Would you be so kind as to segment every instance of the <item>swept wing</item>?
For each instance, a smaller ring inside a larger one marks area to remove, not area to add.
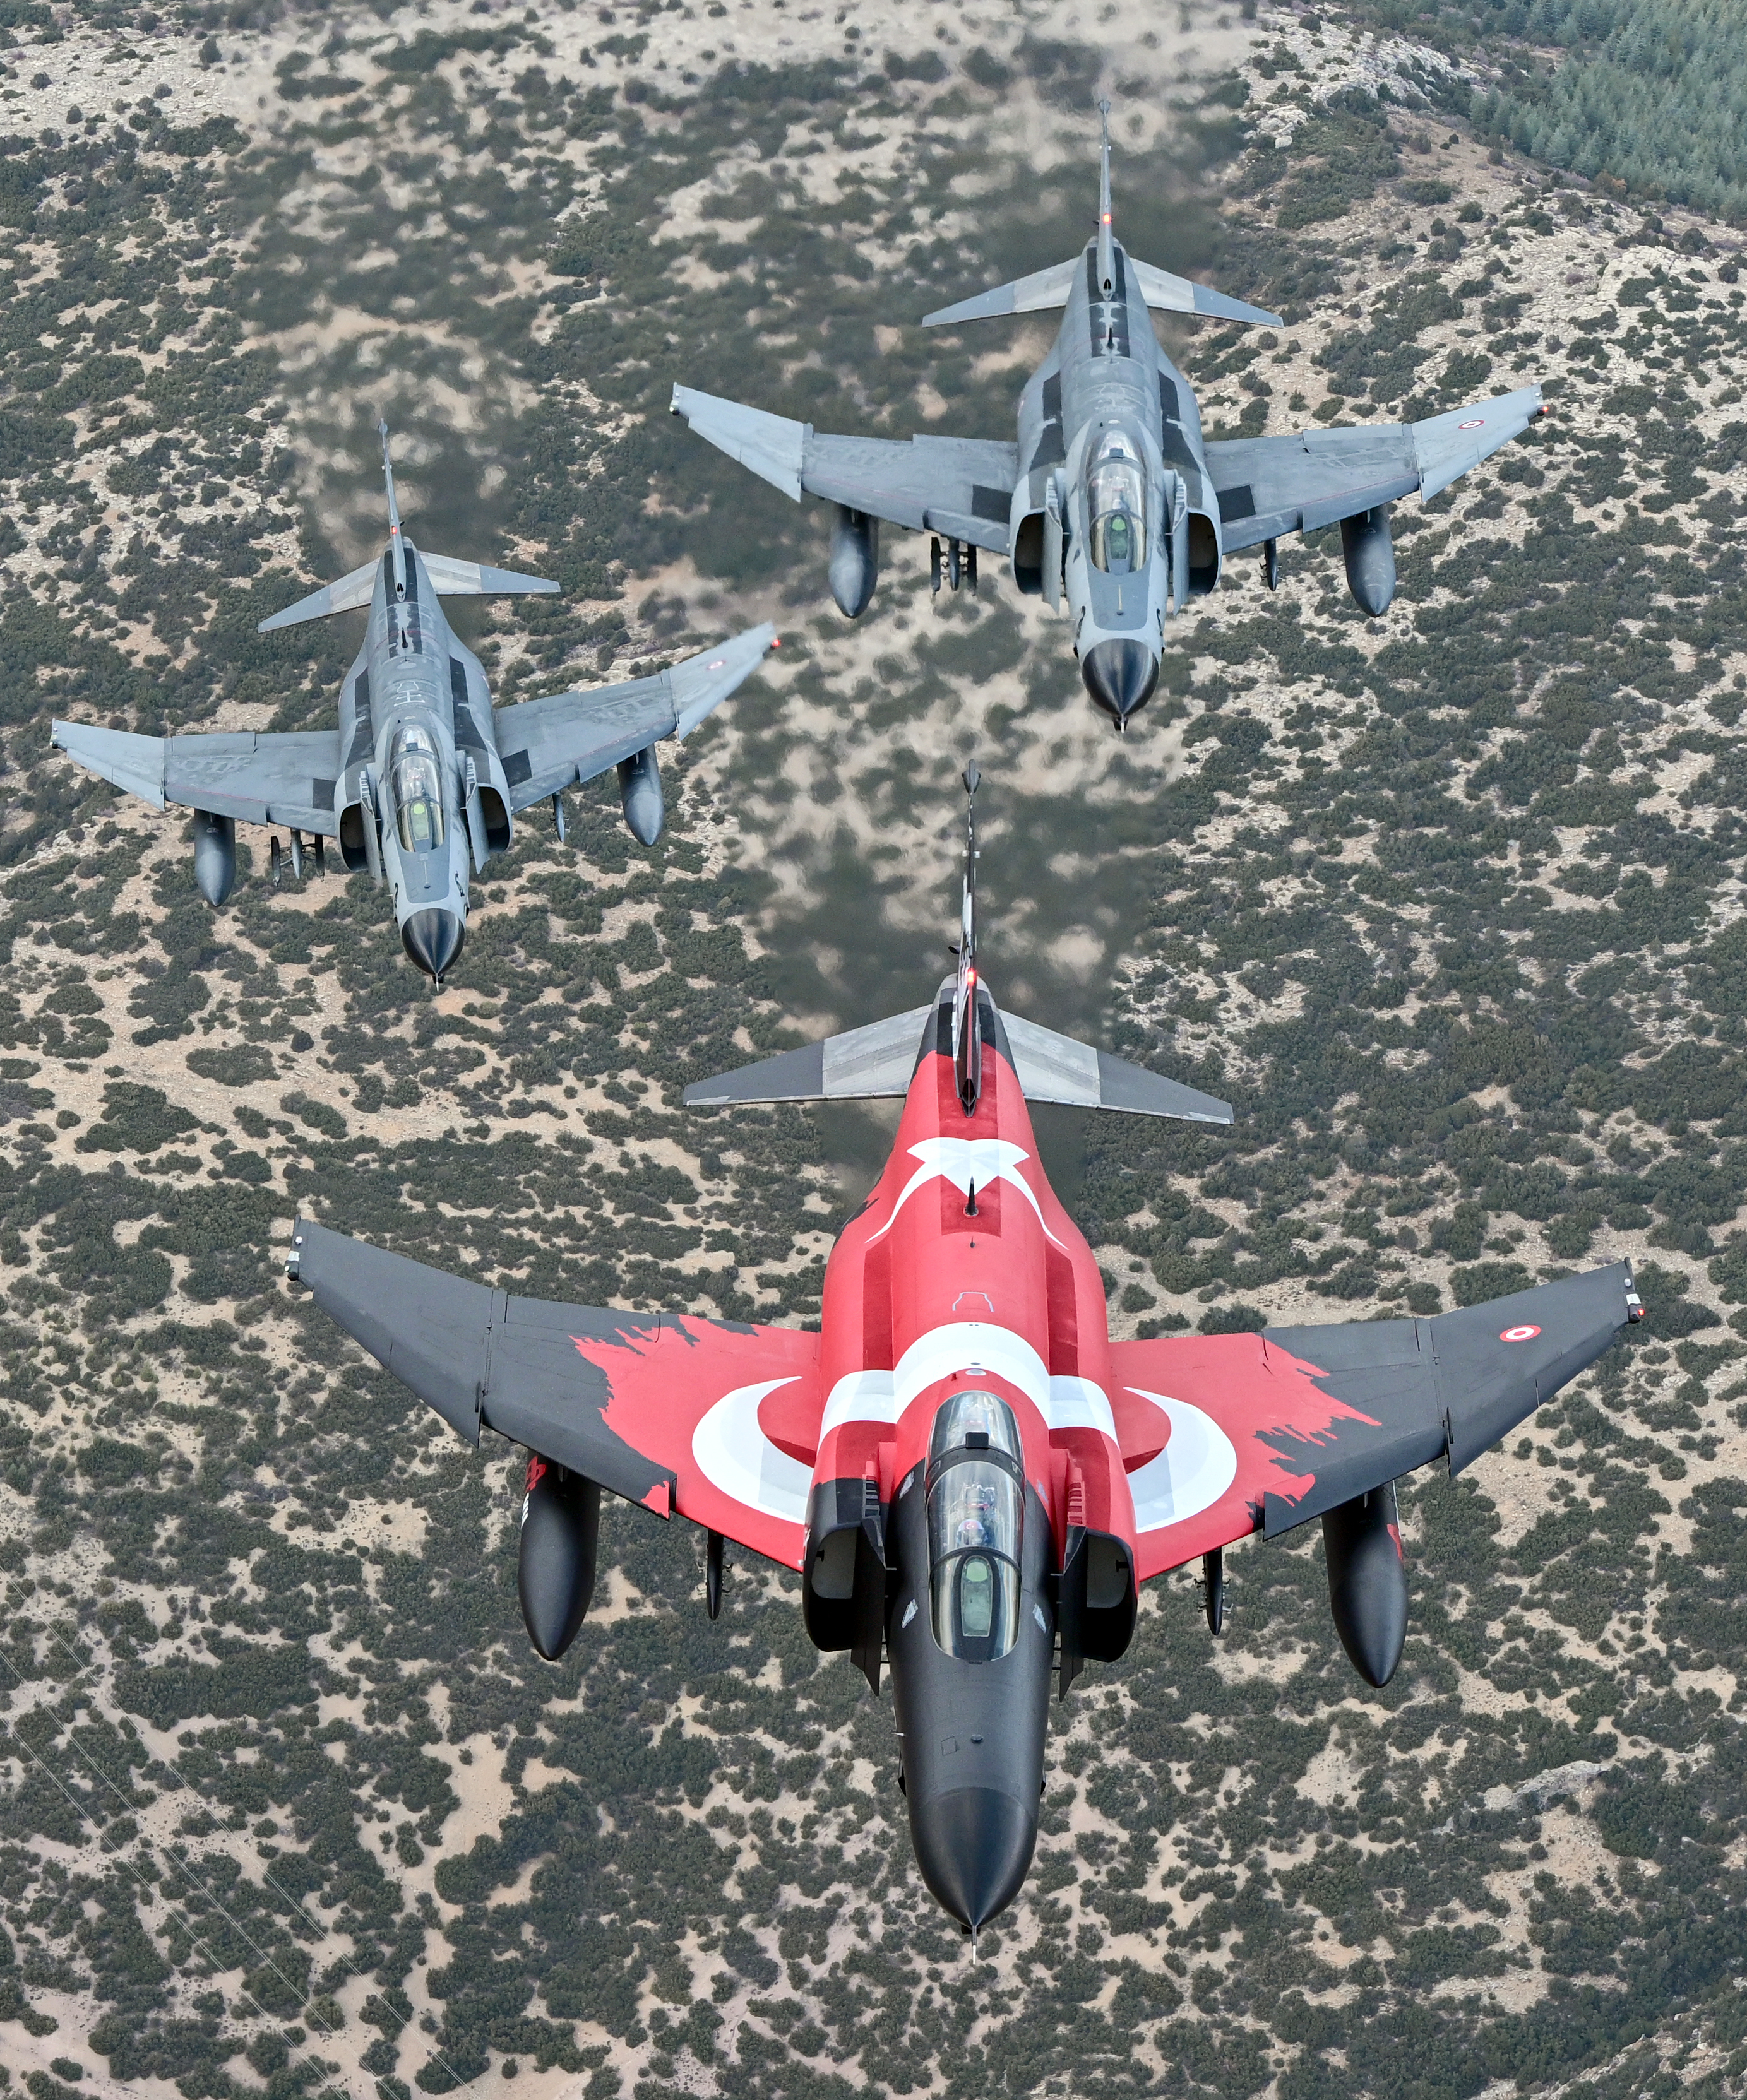
[[[1141,1579],[1260,1530],[1269,1538],[1442,1457],[1458,1473],[1600,1356],[1642,1311],[1624,1262],[1436,1317],[1268,1329],[1260,1334],[1172,1338],[1112,1343],[1112,1408],[1135,1509]]]
[[[1428,500],[1527,428],[1543,410],[1541,389],[1533,386],[1415,423],[1338,430],[1311,429],[1289,435],[1209,442],[1205,448],[1208,469],[1218,492],[1223,547],[1227,553],[1299,532],[1311,532],[1416,492]]]
[[[89,770],[161,809],[172,804],[255,823],[279,823],[331,837],[338,834],[334,805],[338,754],[336,732],[209,733],[157,738],[59,720],[51,724],[51,743]]]
[[[926,435],[896,441],[820,434],[811,426],[676,385],[671,405],[696,433],[796,501],[807,493],[909,529],[930,531],[1002,554],[1008,552],[1011,497],[1019,472],[1015,443]]]
[[[290,1272],[324,1311],[472,1445],[488,1428],[666,1517],[679,1513],[788,1567],[802,1565],[812,1462],[823,1409],[816,1334],[666,1314],[635,1314],[524,1298],[465,1281],[299,1219],[294,1228]]]
[[[775,628],[767,623],[651,677],[585,691],[571,691],[495,710],[496,736],[514,809],[519,810],[595,776],[659,740],[687,735],[754,670],[776,640]]]

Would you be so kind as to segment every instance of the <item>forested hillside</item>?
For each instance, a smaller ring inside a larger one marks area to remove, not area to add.
[[[1359,0],[1353,14],[1383,28],[1428,39],[1470,62],[1474,70],[1455,86],[1455,103],[1483,138],[1503,139],[1541,161],[1650,201],[1666,198],[1739,223],[1747,206],[1747,24],[1729,0]]]
[[[1733,522],[1745,450],[1739,236],[1663,200],[1550,171],[1495,136],[1507,93],[1532,113],[1563,18],[1264,9],[1108,27],[1095,52],[1065,14],[680,5],[520,15],[435,7],[176,26],[109,4],[10,14],[0,89],[0,2064],[33,2097],[494,2092],[1279,2096],[1740,2091],[1747,1695],[1746,583]],[[1314,1537],[1232,1555],[1232,1621],[1216,1644],[1188,1573],[1155,1586],[1126,1661],[1090,1671],[1055,1715],[1043,1842],[1027,1892],[973,1964],[921,1889],[896,1788],[890,1702],[807,1646],[793,1584],[746,1561],[705,1619],[698,1541],[623,1506],[604,1524],[600,1604],[568,1658],[541,1664],[514,1595],[518,1454],[475,1458],[277,1279],[297,1210],[510,1288],[734,1317],[817,1318],[821,1263],[885,1132],[872,1116],[742,1110],[699,1119],[679,1105],[689,1079],[912,1003],[938,977],[953,903],[956,770],[982,765],[990,982],[1004,1004],[1214,1088],[1238,1105],[1228,1133],[1052,1116],[1041,1134],[1051,1171],[1099,1249],[1124,1334],[1464,1304],[1575,1267],[1630,1255],[1648,1327],[1458,1483],[1424,1476],[1404,1493],[1414,1621],[1405,1662],[1368,1692],[1341,1656]],[[1122,744],[1080,693],[1064,633],[1037,603],[984,586],[931,609],[924,543],[898,534],[858,627],[829,606],[822,517],[742,473],[666,416],[674,378],[824,426],[1003,436],[1042,324],[924,333],[916,317],[985,283],[1056,261],[1084,239],[1095,194],[1090,102],[1112,94],[1118,230],[1137,253],[1280,311],[1279,332],[1183,327],[1174,351],[1225,433],[1400,418],[1543,381],[1555,412],[1531,437],[1396,526],[1401,591],[1368,622],[1344,594],[1337,536],[1287,549],[1271,597],[1252,555],[1179,631],[1163,689]],[[372,426],[400,434],[403,508],[437,550],[557,577],[564,593],[479,617],[501,700],[661,661],[743,623],[779,617],[780,662],[720,712],[669,770],[670,830],[647,854],[628,841],[609,782],[573,799],[568,843],[542,816],[487,882],[452,987],[432,999],[365,880],[268,884],[259,839],[234,902],[215,915],[192,884],[188,836],[89,783],[47,748],[51,716],[156,730],[314,727],[354,638],[341,624],[258,638],[255,623],[373,551],[382,530]],[[1574,15],[1572,57],[1621,51],[1606,0]],[[1736,179],[1687,127],[1694,178]]]

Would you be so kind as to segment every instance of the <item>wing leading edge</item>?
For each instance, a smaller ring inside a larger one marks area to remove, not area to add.
[[[504,708],[495,712],[496,736],[515,810],[519,810],[591,778],[660,740],[684,737],[741,685],[776,643],[775,626],[767,623],[650,677],[586,691],[571,691]]]
[[[627,1313],[524,1298],[446,1273],[299,1219],[287,1270],[324,1311],[472,1445],[488,1428],[665,1517],[678,1513],[785,1566],[802,1565],[811,1462],[822,1411],[816,1335],[784,1328],[740,1326],[690,1316]]]
[[[1218,496],[1222,546],[1227,554],[1299,532],[1310,532],[1417,492],[1426,501],[1528,428],[1544,410],[1541,388],[1533,386],[1415,423],[1335,430],[1307,430],[1289,435],[1209,442],[1204,449]]]
[[[820,434],[806,424],[676,385],[670,407],[695,433],[794,500],[810,494],[908,529],[927,530],[1001,554],[1007,553],[1012,492],[1019,475],[1017,445],[994,441],[924,435],[898,441]]]
[[[57,719],[51,724],[51,743],[86,769],[161,810],[171,804],[254,823],[280,823],[329,837],[338,836],[333,797],[339,767],[337,732],[211,733],[156,738]]]
[[[1135,1504],[1142,1579],[1260,1530],[1269,1539],[1440,1457],[1457,1474],[1599,1357],[1642,1312],[1628,1264],[1621,1263],[1435,1317],[1271,1329],[1260,1334],[1183,1337],[1112,1343],[1112,1406]]]

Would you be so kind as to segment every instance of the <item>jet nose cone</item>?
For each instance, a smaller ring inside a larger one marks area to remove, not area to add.
[[[912,1819],[914,1847],[927,1885],[947,1911],[974,1934],[1007,1906],[1019,1892],[1032,1861],[1037,1829],[1035,1810],[1011,1795],[987,1787],[959,1789],[916,1805]]]
[[[1111,716],[1120,727],[1152,695],[1157,682],[1160,660],[1145,643],[1130,639],[1110,639],[1097,643],[1085,656],[1081,666],[1083,681],[1094,702]]]
[[[410,913],[400,928],[404,948],[410,960],[439,984],[460,955],[465,936],[465,924],[456,912],[443,908],[426,908]]]

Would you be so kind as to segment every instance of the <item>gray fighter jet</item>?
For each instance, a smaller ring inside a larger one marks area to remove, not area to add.
[[[1019,591],[1066,608],[1085,686],[1120,729],[1156,689],[1168,620],[1217,586],[1226,556],[1259,545],[1268,588],[1278,583],[1278,539],[1340,523],[1347,573],[1354,600],[1372,616],[1387,607],[1396,585],[1388,506],[1413,492],[1427,501],[1529,425],[1543,407],[1536,386],[1418,422],[1221,441],[1205,440],[1193,390],[1156,340],[1149,309],[1280,327],[1276,315],[1129,257],[1114,235],[1106,104],[1098,227],[1081,255],[924,316],[931,328],[1052,309],[1065,310],[1055,344],[1019,396],[1017,443],[924,435],[905,442],[823,435],[801,423],[676,385],[670,405],[695,431],[794,499],[808,493],[836,505],[828,573],[838,607],[851,620],[865,610],[877,580],[879,522],[931,533],[932,581],[975,584],[979,549],[1006,558]]]
[[[419,551],[401,530],[385,425],[381,432],[391,536],[386,553],[259,624],[262,633],[369,606],[365,640],[341,688],[337,730],[281,734],[215,733],[155,738],[60,720],[52,723],[52,742],[86,768],[161,809],[172,803],[196,812],[195,880],[212,905],[222,905],[235,883],[237,823],[287,826],[293,871],[302,878],[307,832],[316,874],[325,872],[325,841],[336,840],[344,867],[388,884],[406,955],[439,986],[462,949],[471,876],[511,846],[513,814],[550,796],[559,838],[564,837],[563,790],[617,766],[625,819],[639,843],[652,845],[662,828],[663,803],[655,743],[687,735],[736,690],[776,642],[766,624],[649,677],[493,709],[480,661],[453,636],[440,607],[443,597],[555,592],[555,582]],[[276,833],[270,853],[277,881],[281,856]]]

